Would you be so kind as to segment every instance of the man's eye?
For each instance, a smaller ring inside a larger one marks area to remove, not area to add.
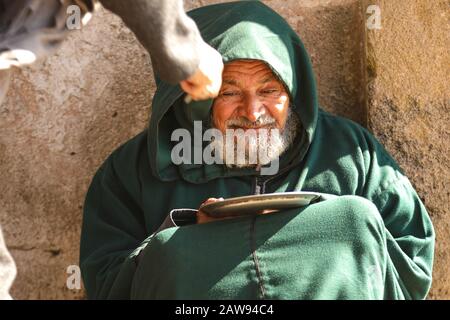
[[[233,92],[224,92],[223,91],[222,96],[230,97],[231,96],[239,96],[240,94],[240,93],[236,91],[231,91]]]
[[[280,94],[280,90],[278,89],[266,89],[261,91],[260,90],[261,94],[266,95],[276,95]]]

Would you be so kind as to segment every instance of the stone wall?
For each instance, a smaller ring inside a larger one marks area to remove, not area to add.
[[[77,299],[85,297],[83,290],[69,290],[66,285],[68,266],[78,264],[79,237],[83,202],[89,183],[98,167],[114,149],[138,133],[147,125],[154,86],[150,61],[147,54],[117,17],[102,9],[84,29],[74,31],[57,53],[32,67],[14,71],[11,88],[0,110],[0,219],[7,243],[16,261],[19,273],[11,294],[18,299]],[[444,13],[449,1],[399,1],[319,0],[271,0],[263,1],[283,15],[299,34],[311,56],[317,77],[321,105],[327,110],[350,118],[370,128],[387,147],[411,178],[431,213],[438,235],[434,286],[430,298],[450,298],[450,277],[446,272],[450,257],[444,252],[448,247],[449,194],[445,186],[449,181],[448,120],[449,109],[444,77],[449,60],[443,43],[448,42]],[[366,7],[375,3],[381,8],[382,30],[365,30]],[[187,9],[224,1],[185,1]]]
[[[450,299],[450,275],[448,271],[450,264],[450,194],[449,190],[450,180],[450,89],[448,80],[450,61],[449,51],[450,39],[448,16],[450,2],[445,0],[425,1],[418,0],[406,1],[395,1],[389,0],[377,1],[367,0],[365,4],[377,4],[381,10],[382,29],[367,30],[367,47],[366,54],[368,82],[367,97],[368,126],[400,164],[412,182],[430,214],[437,234],[436,243],[433,288],[428,298]]]

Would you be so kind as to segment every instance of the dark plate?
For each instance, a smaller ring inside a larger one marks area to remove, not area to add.
[[[234,216],[251,215],[260,214],[266,211],[279,211],[285,209],[295,208],[305,206],[320,200],[322,194],[310,192],[288,192],[284,193],[276,193],[238,197],[227,199],[202,206],[200,209],[211,217]]]

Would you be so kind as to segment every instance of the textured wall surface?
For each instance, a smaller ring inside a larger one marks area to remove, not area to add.
[[[102,12],[82,31],[74,31],[58,52],[38,65],[15,72],[7,99],[0,108],[0,216],[7,243],[18,266],[18,276],[12,290],[13,297],[20,299],[50,299],[81,298],[85,294],[80,290],[68,290],[66,286],[67,266],[78,264],[79,239],[83,204],[88,185],[98,167],[114,149],[146,127],[154,87],[153,76],[148,56],[136,42],[133,34],[114,16]]]
[[[368,119],[370,128],[400,164],[412,182],[431,215],[437,235],[436,240],[434,275],[433,288],[428,298],[441,299],[450,299],[450,276],[449,272],[450,260],[450,193],[449,189],[450,181],[450,90],[448,77],[450,64],[448,49],[450,45],[450,28],[448,13],[450,2],[445,0],[433,1],[397,1],[386,0],[382,1],[367,1],[371,4],[378,4],[381,10],[382,29],[367,31]]]
[[[83,202],[90,180],[102,161],[117,147],[142,130],[147,124],[154,84],[148,55],[118,18],[103,10],[83,30],[74,31],[57,54],[32,67],[15,71],[7,98],[0,109],[0,218],[7,243],[17,263],[19,273],[12,291],[14,297],[20,299],[64,299],[83,298],[83,290],[70,290],[66,287],[67,267],[78,263],[79,237]],[[364,29],[365,11],[360,0],[270,0],[265,2],[285,17],[301,36],[311,56],[317,77],[321,104],[326,110],[348,117],[370,128],[384,142],[412,179],[433,215],[439,236],[435,273],[437,279],[432,297],[449,297],[449,276],[445,273],[450,259],[444,252],[449,244],[444,237],[448,235],[449,201],[445,183],[448,179],[448,151],[444,143],[448,125],[448,99],[445,95],[443,65],[433,70],[433,64],[446,57],[442,44],[444,32],[433,19],[445,10],[439,7],[407,6],[408,12],[421,28],[411,31],[405,20],[397,26],[396,7],[382,3],[383,29],[368,32],[367,42]],[[224,1],[185,1],[187,9]],[[406,41],[418,35],[407,47],[390,47],[398,36]],[[368,61],[370,84],[367,91],[365,69]],[[418,60],[414,57],[431,46],[432,50]],[[412,72],[423,73],[417,83]],[[404,55],[399,63],[398,51]],[[414,105],[408,102],[410,97],[415,100]],[[426,6],[427,1],[415,1]]]

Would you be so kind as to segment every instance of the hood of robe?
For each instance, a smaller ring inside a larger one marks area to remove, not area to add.
[[[301,162],[313,140],[319,111],[315,78],[307,51],[297,34],[280,15],[259,1],[241,1],[237,2],[212,5],[190,11],[188,14],[196,23],[204,40],[222,54],[224,64],[236,60],[248,59],[264,61],[282,82],[290,95],[291,106],[299,117],[301,124],[300,132],[292,146],[280,157],[279,170]],[[203,183],[216,178],[260,174],[255,168],[229,168],[222,164],[212,164],[198,163],[175,165],[171,158],[172,149],[178,142],[170,140],[174,129],[183,128],[189,130],[194,135],[194,121],[202,121],[203,130],[210,128],[210,116],[213,100],[185,103],[184,94],[179,85],[170,85],[157,78],[157,88],[152,105],[152,112],[148,133],[148,154],[153,175],[164,182],[182,179],[192,183]],[[192,139],[192,151],[195,144]]]

